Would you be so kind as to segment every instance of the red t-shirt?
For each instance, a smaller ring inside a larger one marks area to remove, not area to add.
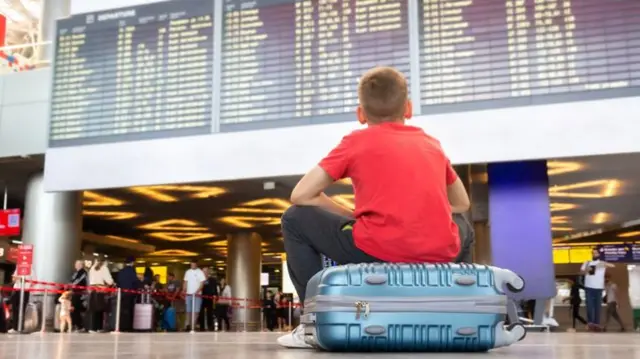
[[[395,123],[384,123],[356,131],[344,137],[342,141],[319,165],[335,180],[351,177],[355,193],[355,223],[353,231],[354,240],[357,247],[370,255],[387,262],[450,262],[456,257],[460,249],[458,229],[452,218],[451,208],[447,195],[447,186],[456,182],[457,176],[439,142],[419,128]]]

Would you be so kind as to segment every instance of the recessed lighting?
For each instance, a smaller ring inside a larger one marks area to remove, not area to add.
[[[569,203],[550,203],[550,208],[551,212],[556,212],[569,210],[574,209],[578,207],[577,205]]]
[[[631,231],[619,234],[618,233],[618,237],[623,238],[628,238],[633,237],[640,236],[640,231]]]
[[[208,262],[213,260],[211,259],[213,258],[207,258],[203,260],[206,261]]]
[[[158,263],[152,263],[153,266],[157,266],[160,264]]]
[[[180,185],[164,185],[160,186],[138,187],[128,189],[133,192],[159,202],[178,202],[179,198],[175,196],[171,195],[165,192],[186,192],[190,193],[189,198],[207,198],[216,197],[227,192],[227,190],[220,187]]]
[[[167,256],[171,257],[188,256],[198,256],[198,253],[184,250],[176,249],[172,249],[174,250],[164,250],[153,252],[148,254],[148,256],[153,257],[163,257]]]
[[[599,212],[592,217],[592,223],[597,224],[602,224],[608,222],[610,218],[611,217],[609,213],[603,212]]]
[[[241,228],[253,228],[262,225],[271,226],[280,225],[281,221],[280,217],[255,217],[233,216],[227,216],[219,219],[219,221],[234,227]]]
[[[263,198],[265,199],[260,199],[243,203],[236,207],[230,209],[229,211],[239,213],[246,213],[269,214],[282,214],[291,206],[290,202],[283,199],[277,198]]]
[[[565,224],[570,222],[570,220],[568,216],[552,216],[551,219],[551,223],[554,224]]]
[[[186,242],[207,239],[215,237],[215,234],[207,233],[197,233],[189,232],[185,233],[181,232],[153,232],[146,235],[156,239],[174,242]]]
[[[195,221],[183,219],[171,219],[146,224],[137,227],[140,229],[146,230],[165,231],[206,231],[210,228],[200,226],[202,225]]]
[[[573,231],[573,228],[569,227],[555,227],[555,226],[551,228],[552,231],[557,232],[569,232]]]
[[[549,176],[563,174],[578,171],[583,169],[584,165],[578,162],[568,161],[547,161],[547,172]]]
[[[112,206],[112,207],[125,205],[127,203],[123,201],[112,197],[105,196],[95,192],[89,191],[83,191],[83,207],[105,207]]]
[[[596,199],[605,198],[616,196],[619,192],[621,181],[614,179],[603,179],[598,180],[582,182],[565,185],[554,186],[549,189],[549,196],[553,197]],[[575,190],[579,190],[590,189],[588,188],[599,190],[596,192],[581,192]]]
[[[82,212],[84,216],[88,216],[103,217],[108,220],[125,220],[135,218],[139,215],[137,213],[129,212],[105,211],[92,211],[86,210]]]

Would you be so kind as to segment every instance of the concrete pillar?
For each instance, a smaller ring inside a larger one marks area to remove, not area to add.
[[[56,21],[59,19],[64,18],[70,15],[71,0],[42,0],[41,18],[39,32],[39,42],[49,42],[49,45],[41,45],[38,49],[38,60],[41,62],[50,63],[54,57],[56,36]]]
[[[260,299],[261,249],[261,236],[255,233],[239,233],[232,236],[228,245],[227,268],[227,275],[233,298],[244,298],[248,299],[250,305],[256,305]],[[240,309],[233,311],[233,321],[239,325],[239,330],[243,327],[246,320],[248,330],[258,329],[260,321],[260,309]]]

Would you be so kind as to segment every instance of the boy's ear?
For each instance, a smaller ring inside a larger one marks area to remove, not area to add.
[[[367,124],[367,120],[364,111],[361,106],[358,106],[357,111],[356,110],[358,120],[361,125],[363,125]]]
[[[407,100],[406,105],[405,103],[404,119],[407,120],[411,119],[413,115],[413,108],[411,100]]]

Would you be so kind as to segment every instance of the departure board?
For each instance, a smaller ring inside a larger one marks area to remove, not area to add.
[[[640,94],[640,0],[419,0],[420,60],[421,100],[424,114],[516,105],[521,105],[634,95]]]
[[[409,78],[410,59],[407,0],[224,0],[223,41],[220,127],[222,131],[231,130],[352,120],[358,103],[357,92],[359,77],[367,70],[379,65],[392,66],[402,71]]]
[[[180,0],[89,14],[82,14],[58,21],[50,131],[50,146],[61,146],[210,133],[212,124],[213,67],[213,0]]]

